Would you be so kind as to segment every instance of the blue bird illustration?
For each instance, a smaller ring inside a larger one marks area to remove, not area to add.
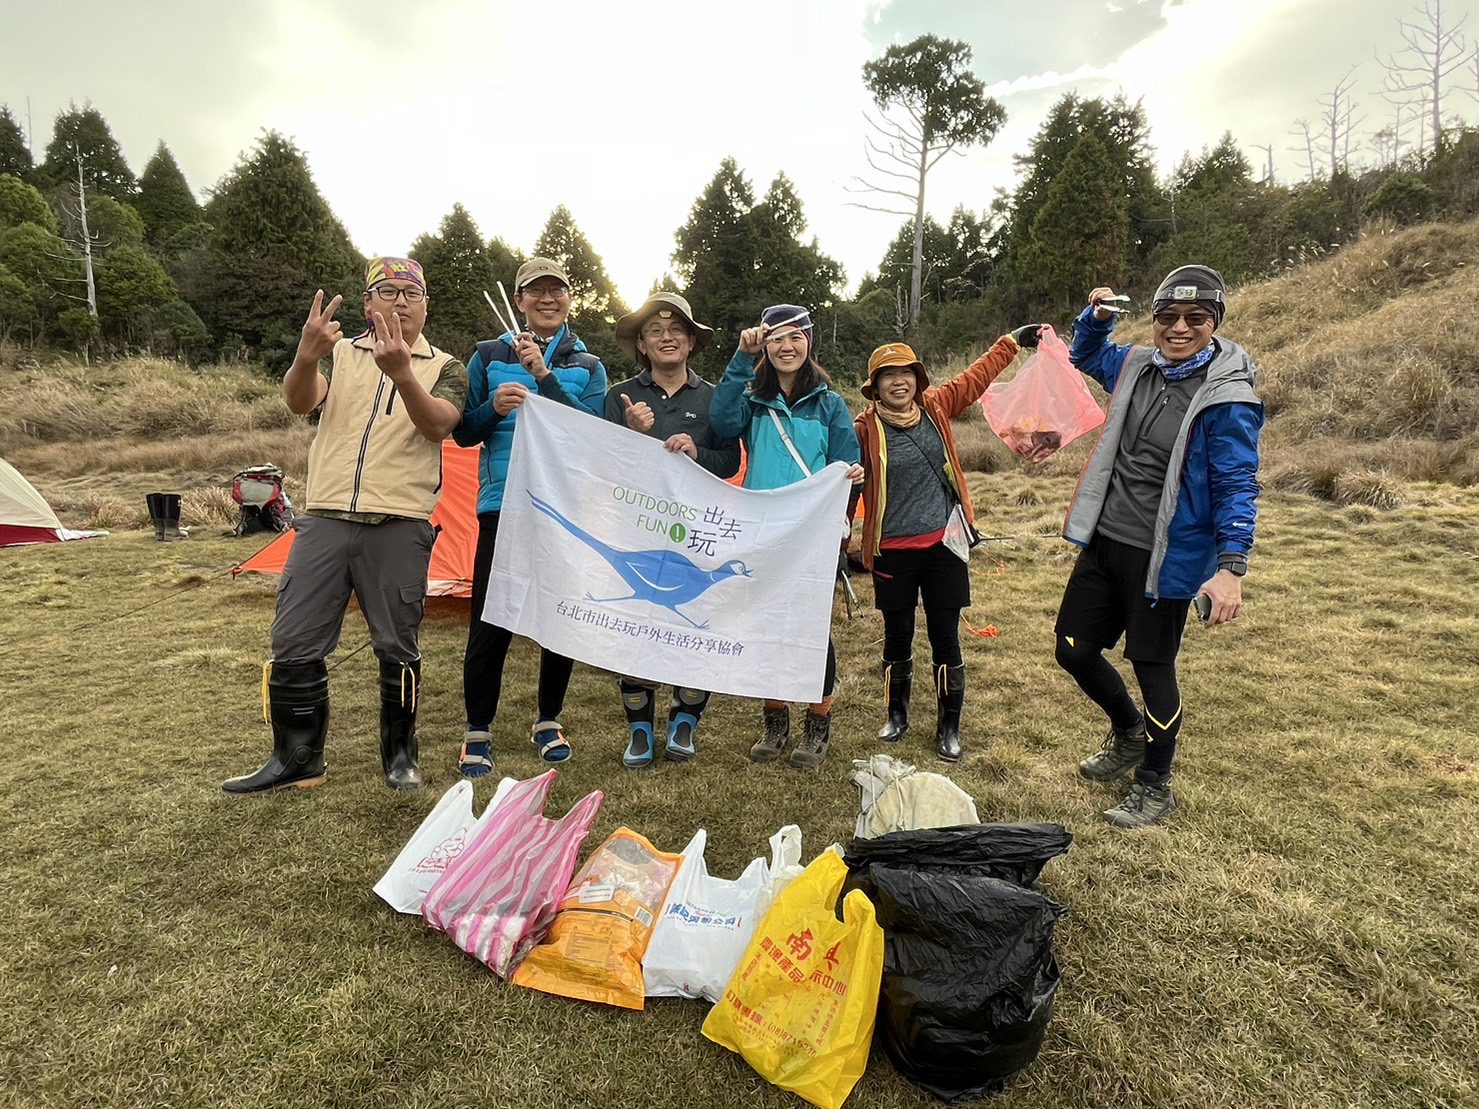
[[[527,490],[535,508],[557,521],[562,527],[601,555],[633,590],[632,595],[598,599],[587,592],[586,599],[598,603],[638,599],[666,608],[698,629],[708,628],[708,623],[699,624],[680,611],[679,606],[696,599],[716,583],[735,576],[751,577],[751,571],[740,560],[731,560],[712,570],[705,570],[680,553],[670,549],[629,552],[616,549],[586,532],[548,503]]]

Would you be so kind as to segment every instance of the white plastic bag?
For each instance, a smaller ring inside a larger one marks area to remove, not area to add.
[[[708,834],[701,828],[682,851],[683,861],[671,886],[643,960],[644,989],[647,996],[700,997],[717,1002],[774,896],[800,872],[800,828],[790,824],[771,837],[772,863],[756,857],[735,881],[711,877],[703,855]]]
[[[427,892],[446,869],[449,863],[460,855],[474,832],[496,809],[516,780],[504,777],[481,817],[475,818],[473,812],[473,785],[463,779],[447,790],[413,834],[374,888],[374,892],[398,912],[419,915]]]

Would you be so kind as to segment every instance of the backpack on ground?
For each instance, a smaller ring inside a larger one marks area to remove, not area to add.
[[[265,531],[284,532],[291,528],[294,516],[292,502],[283,487],[284,473],[274,465],[263,465],[248,468],[236,474],[232,481],[232,498],[240,508],[240,516],[237,527],[230,533],[234,538]]]

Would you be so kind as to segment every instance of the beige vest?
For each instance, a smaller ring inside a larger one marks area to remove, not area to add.
[[[429,441],[413,424],[395,387],[376,365],[372,352],[373,338],[368,334],[355,339],[341,339],[334,347],[330,386],[323,405],[318,429],[309,450],[307,508],[383,514],[422,519],[429,518],[439,496],[441,484],[441,444]],[[430,345],[422,334],[412,348],[412,372],[429,393],[451,356]]]

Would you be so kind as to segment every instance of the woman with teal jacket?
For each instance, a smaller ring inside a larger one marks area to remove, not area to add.
[[[800,481],[835,461],[849,464],[849,479],[862,482],[861,456],[852,416],[842,398],[829,387],[830,378],[813,356],[814,326],[806,308],[783,304],[764,309],[761,326],[745,330],[713,398],[710,413],[710,428],[720,437],[742,439],[747,454],[746,489],[774,489]],[[817,767],[825,757],[830,741],[830,717],[836,678],[835,647],[829,635],[822,701],[808,707],[803,735],[789,757],[790,766],[806,769]],[[790,739],[790,710],[785,701],[767,700],[764,705],[764,733],[749,751],[753,762],[771,762],[782,754]]]

